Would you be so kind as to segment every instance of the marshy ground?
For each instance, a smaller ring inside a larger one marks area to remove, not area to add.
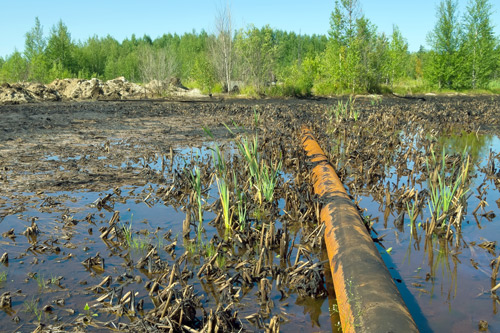
[[[452,325],[465,331],[475,330],[481,322],[498,329],[496,286],[498,228],[500,175],[500,96],[425,96],[419,99],[406,99],[393,96],[364,96],[350,102],[348,112],[339,112],[339,99],[281,100],[226,100],[173,102],[151,101],[59,102],[0,106],[0,255],[5,253],[0,271],[1,307],[0,319],[5,330],[90,331],[104,329],[127,331],[274,330],[337,331],[334,294],[328,279],[321,228],[317,216],[321,203],[312,195],[310,177],[300,143],[300,127],[304,124],[311,127],[362,212],[419,327],[439,331]],[[279,170],[272,198],[265,200],[237,144],[256,139],[261,164]],[[466,195],[454,201],[448,213],[439,215],[432,208],[432,186],[442,173],[443,183],[457,181],[460,167],[467,158],[471,162],[467,175],[461,181]],[[217,183],[223,178],[230,190],[227,220]],[[220,147],[227,169],[221,170],[214,153]],[[193,181],[199,171],[200,195]]]

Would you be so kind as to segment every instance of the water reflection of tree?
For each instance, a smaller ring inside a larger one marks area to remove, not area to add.
[[[444,133],[437,138],[437,143],[439,148],[435,151],[442,151],[444,149],[451,154],[461,154],[465,151],[470,157],[471,165],[476,165],[482,155],[486,154],[488,147],[492,140],[492,135],[487,135],[479,134],[475,132],[468,132],[461,130],[463,131],[451,131],[447,133]]]

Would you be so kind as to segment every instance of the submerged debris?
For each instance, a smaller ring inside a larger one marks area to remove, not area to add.
[[[485,113],[491,115],[488,125],[497,126],[500,112],[486,99],[476,104],[464,98],[460,106],[451,99],[395,102],[384,96],[384,104],[372,107],[369,100],[361,106],[359,120],[330,118],[336,123],[325,133],[324,125],[329,122],[325,110],[336,104],[336,100],[234,101],[211,103],[116,102],[96,103],[68,103],[19,109],[5,108],[0,126],[0,142],[8,142],[0,148],[0,177],[6,189],[0,201],[5,263],[9,260],[9,270],[31,271],[33,275],[23,283],[21,291],[4,295],[4,317],[14,320],[16,312],[27,331],[61,331],[109,330],[139,332],[216,332],[301,330],[304,325],[328,329],[330,314],[320,310],[328,295],[325,281],[328,264],[322,260],[324,225],[320,223],[321,200],[312,194],[312,181],[300,147],[294,139],[302,123],[310,125],[329,152],[331,160],[356,203],[369,194],[380,206],[383,216],[364,220],[375,238],[381,245],[391,234],[376,235],[376,228],[393,228],[415,240],[415,248],[428,232],[444,245],[460,236],[465,211],[475,207],[458,206],[433,222],[420,219],[432,194],[424,185],[439,176],[441,166],[427,170],[431,146],[439,156],[437,136],[460,123],[468,133],[475,133]],[[495,218],[496,210],[487,212],[485,185],[476,191],[484,202],[476,211],[479,223]],[[237,142],[250,147],[257,141],[256,168],[243,155],[235,154]],[[498,185],[498,156],[492,154],[486,166],[491,188]],[[266,198],[262,179],[252,171],[266,172],[275,180],[272,194]],[[427,284],[435,283],[435,271],[425,272],[415,286],[428,293]],[[463,161],[459,154],[447,152],[444,159],[446,168]],[[310,323],[297,323],[296,312],[310,314]],[[42,314],[42,326],[33,314],[22,311],[29,306]],[[12,220],[18,219],[32,223],[24,232]],[[228,197],[221,196],[216,185],[223,178]],[[458,259],[459,252],[455,248],[445,251],[438,252]],[[484,242],[480,245],[495,254],[497,244]],[[213,136],[208,152],[204,126]],[[17,330],[14,321],[5,320],[7,330]],[[11,290],[21,289],[8,280],[4,285]],[[30,242],[16,240],[21,231]],[[199,182],[191,181],[197,170],[200,174]],[[415,134],[411,143],[403,133]],[[183,151],[185,145],[202,148]],[[36,127],[25,122],[36,118]],[[479,270],[486,266],[475,260]],[[426,243],[429,253],[437,253]],[[495,298],[497,289],[492,288],[491,295]],[[40,292],[32,298],[31,291]]]

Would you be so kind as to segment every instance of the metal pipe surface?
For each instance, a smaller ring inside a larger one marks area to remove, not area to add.
[[[368,332],[372,333],[381,332],[419,332],[417,327],[375,245],[355,205],[350,198],[328,159],[310,131],[307,127],[302,127],[302,143],[312,169],[312,178],[315,193],[319,196],[322,204],[320,216],[322,223],[325,223],[325,240],[341,322],[343,332]]]

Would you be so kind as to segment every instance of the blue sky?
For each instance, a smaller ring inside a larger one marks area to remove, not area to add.
[[[120,42],[134,33],[139,37],[147,34],[153,39],[167,32],[182,34],[194,30],[198,32],[203,29],[210,33],[213,29],[217,8],[224,5],[225,1],[217,0],[99,0],[74,1],[70,0],[0,0],[0,56],[5,58],[16,50],[24,51],[24,35],[34,26],[35,18],[38,16],[44,29],[44,33],[47,37],[51,29],[61,18],[66,25],[74,41],[83,41],[94,34],[103,37],[109,34]],[[329,18],[334,6],[334,0],[233,0],[229,1],[235,28],[244,28],[251,24],[260,27],[267,24],[274,28],[305,34],[326,34],[329,28]],[[433,27],[436,20],[436,10],[439,0],[360,0],[362,12],[377,28],[379,32],[391,33],[393,24],[397,25],[408,42],[411,51],[417,51],[420,45],[427,47],[426,36]],[[493,6],[494,13],[491,18],[497,37],[500,33],[500,5]],[[468,0],[459,0],[460,13],[464,12]],[[493,4],[497,1],[489,1]]]

